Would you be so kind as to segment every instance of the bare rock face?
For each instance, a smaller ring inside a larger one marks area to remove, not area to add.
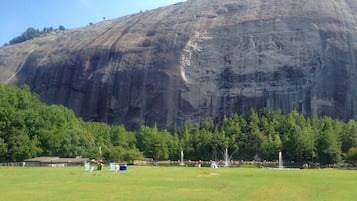
[[[55,33],[20,44],[0,48],[0,83],[28,84],[46,103],[63,104],[74,110],[76,114],[86,120],[104,121],[113,124],[123,123],[129,128],[135,129],[142,124],[156,124],[163,129],[181,125],[188,119],[196,123],[206,119],[220,118],[233,112],[246,113],[252,108],[269,110],[280,109],[285,112],[296,110],[307,115],[328,115],[342,119],[357,118],[357,2],[353,0],[221,0],[193,0],[104,22],[78,29]]]

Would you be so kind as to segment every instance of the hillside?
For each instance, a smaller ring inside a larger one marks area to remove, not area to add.
[[[280,109],[285,112],[296,110],[306,115],[327,115],[344,120],[357,117],[357,67],[356,63],[357,33],[357,2],[352,0],[317,0],[313,1],[271,0],[191,0],[185,2],[98,23],[93,25],[51,34],[19,44],[4,47],[0,49],[0,83],[28,84],[33,92],[38,93],[44,102],[62,104],[74,110],[75,114],[86,120],[104,121],[113,124],[123,123],[130,129],[138,128],[142,124],[152,125],[156,123],[161,128],[171,128],[182,125],[187,118],[194,122],[199,122],[205,119],[220,119],[224,116],[234,112],[247,113],[253,108],[258,111],[264,109],[269,110]]]

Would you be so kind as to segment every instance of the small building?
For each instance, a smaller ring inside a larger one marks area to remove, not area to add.
[[[34,157],[36,158],[28,159],[24,160],[24,165],[27,166],[54,166],[52,167],[61,166],[68,166],[83,165],[84,163],[85,162],[89,160],[88,158],[77,157],[75,158],[69,158],[51,157]]]

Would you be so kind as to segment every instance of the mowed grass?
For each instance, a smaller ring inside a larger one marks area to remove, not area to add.
[[[158,200],[196,201],[223,200],[242,200],[247,201],[252,200],[277,201],[281,200],[298,201],[308,200],[315,201],[321,200],[342,201],[357,200],[357,171],[347,170],[322,169],[318,170],[287,170],[244,168],[217,168],[219,169],[184,167],[135,167],[129,166],[128,170],[117,173],[110,172],[107,166],[102,171],[84,172],[83,167],[0,167],[0,200],[19,201],[42,201],[59,200],[63,201],[80,200],[89,201],[130,200],[134,201],[141,200],[145,201]]]

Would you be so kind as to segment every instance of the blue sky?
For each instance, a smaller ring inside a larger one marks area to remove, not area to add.
[[[72,28],[84,26],[91,22],[94,23],[101,21],[104,17],[107,19],[111,19],[142,11],[154,9],[159,7],[173,4],[185,0],[0,0],[0,46],[8,42],[13,38],[22,34],[29,27],[41,30],[45,27],[49,27],[58,28],[59,25],[63,25],[66,28]]]

